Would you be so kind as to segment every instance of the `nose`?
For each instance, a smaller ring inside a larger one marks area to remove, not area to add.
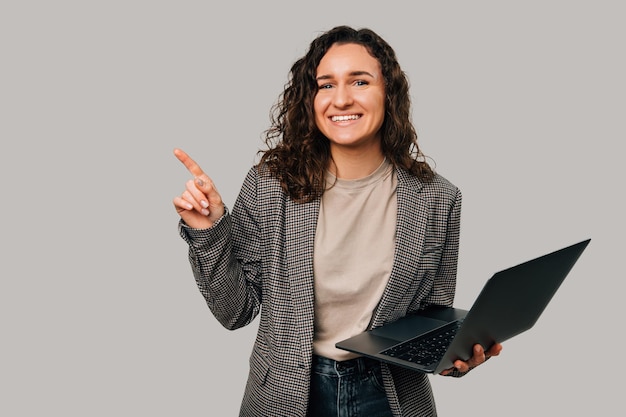
[[[340,108],[344,108],[350,106],[353,102],[353,98],[349,86],[345,85],[339,85],[336,89],[333,98],[333,103],[336,107]]]

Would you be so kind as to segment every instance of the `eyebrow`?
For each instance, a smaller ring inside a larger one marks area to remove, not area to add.
[[[372,74],[366,71],[360,70],[358,71],[354,71],[350,72],[349,76],[359,76],[366,75],[375,78]],[[331,75],[321,75],[317,77],[316,76],[316,80],[324,80],[331,79],[334,77]]]

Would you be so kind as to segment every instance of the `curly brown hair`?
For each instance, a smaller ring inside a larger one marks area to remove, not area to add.
[[[338,26],[324,33],[312,41],[306,55],[295,62],[291,68],[289,79],[278,101],[271,109],[271,126],[265,133],[265,143],[269,149],[261,152],[259,169],[265,168],[280,181],[282,187],[292,200],[299,202],[308,202],[322,196],[325,188],[326,171],[331,160],[329,140],[320,132],[315,122],[313,102],[318,90],[316,70],[321,60],[333,44],[360,44],[380,63],[385,84],[385,118],[381,128],[382,152],[394,166],[403,168],[424,181],[431,181],[435,173],[425,160],[417,144],[417,135],[411,120],[410,110],[411,104],[408,79],[400,67],[394,51],[389,44],[373,31],[366,28],[356,30],[347,26]]]

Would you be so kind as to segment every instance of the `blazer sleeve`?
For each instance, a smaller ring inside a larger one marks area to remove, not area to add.
[[[261,299],[261,289],[259,247],[259,230],[256,218],[256,176],[252,168],[247,176],[231,213],[227,210],[224,215],[210,229],[194,229],[189,227],[181,220],[179,224],[180,235],[189,244],[189,260],[199,290],[216,319],[227,329],[237,329],[250,323],[260,311]]]

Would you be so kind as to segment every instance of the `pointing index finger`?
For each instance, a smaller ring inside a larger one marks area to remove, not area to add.
[[[206,175],[198,164],[186,153],[182,150],[177,148],[178,149],[174,149],[174,154],[185,166],[190,173],[195,177],[206,176]]]

